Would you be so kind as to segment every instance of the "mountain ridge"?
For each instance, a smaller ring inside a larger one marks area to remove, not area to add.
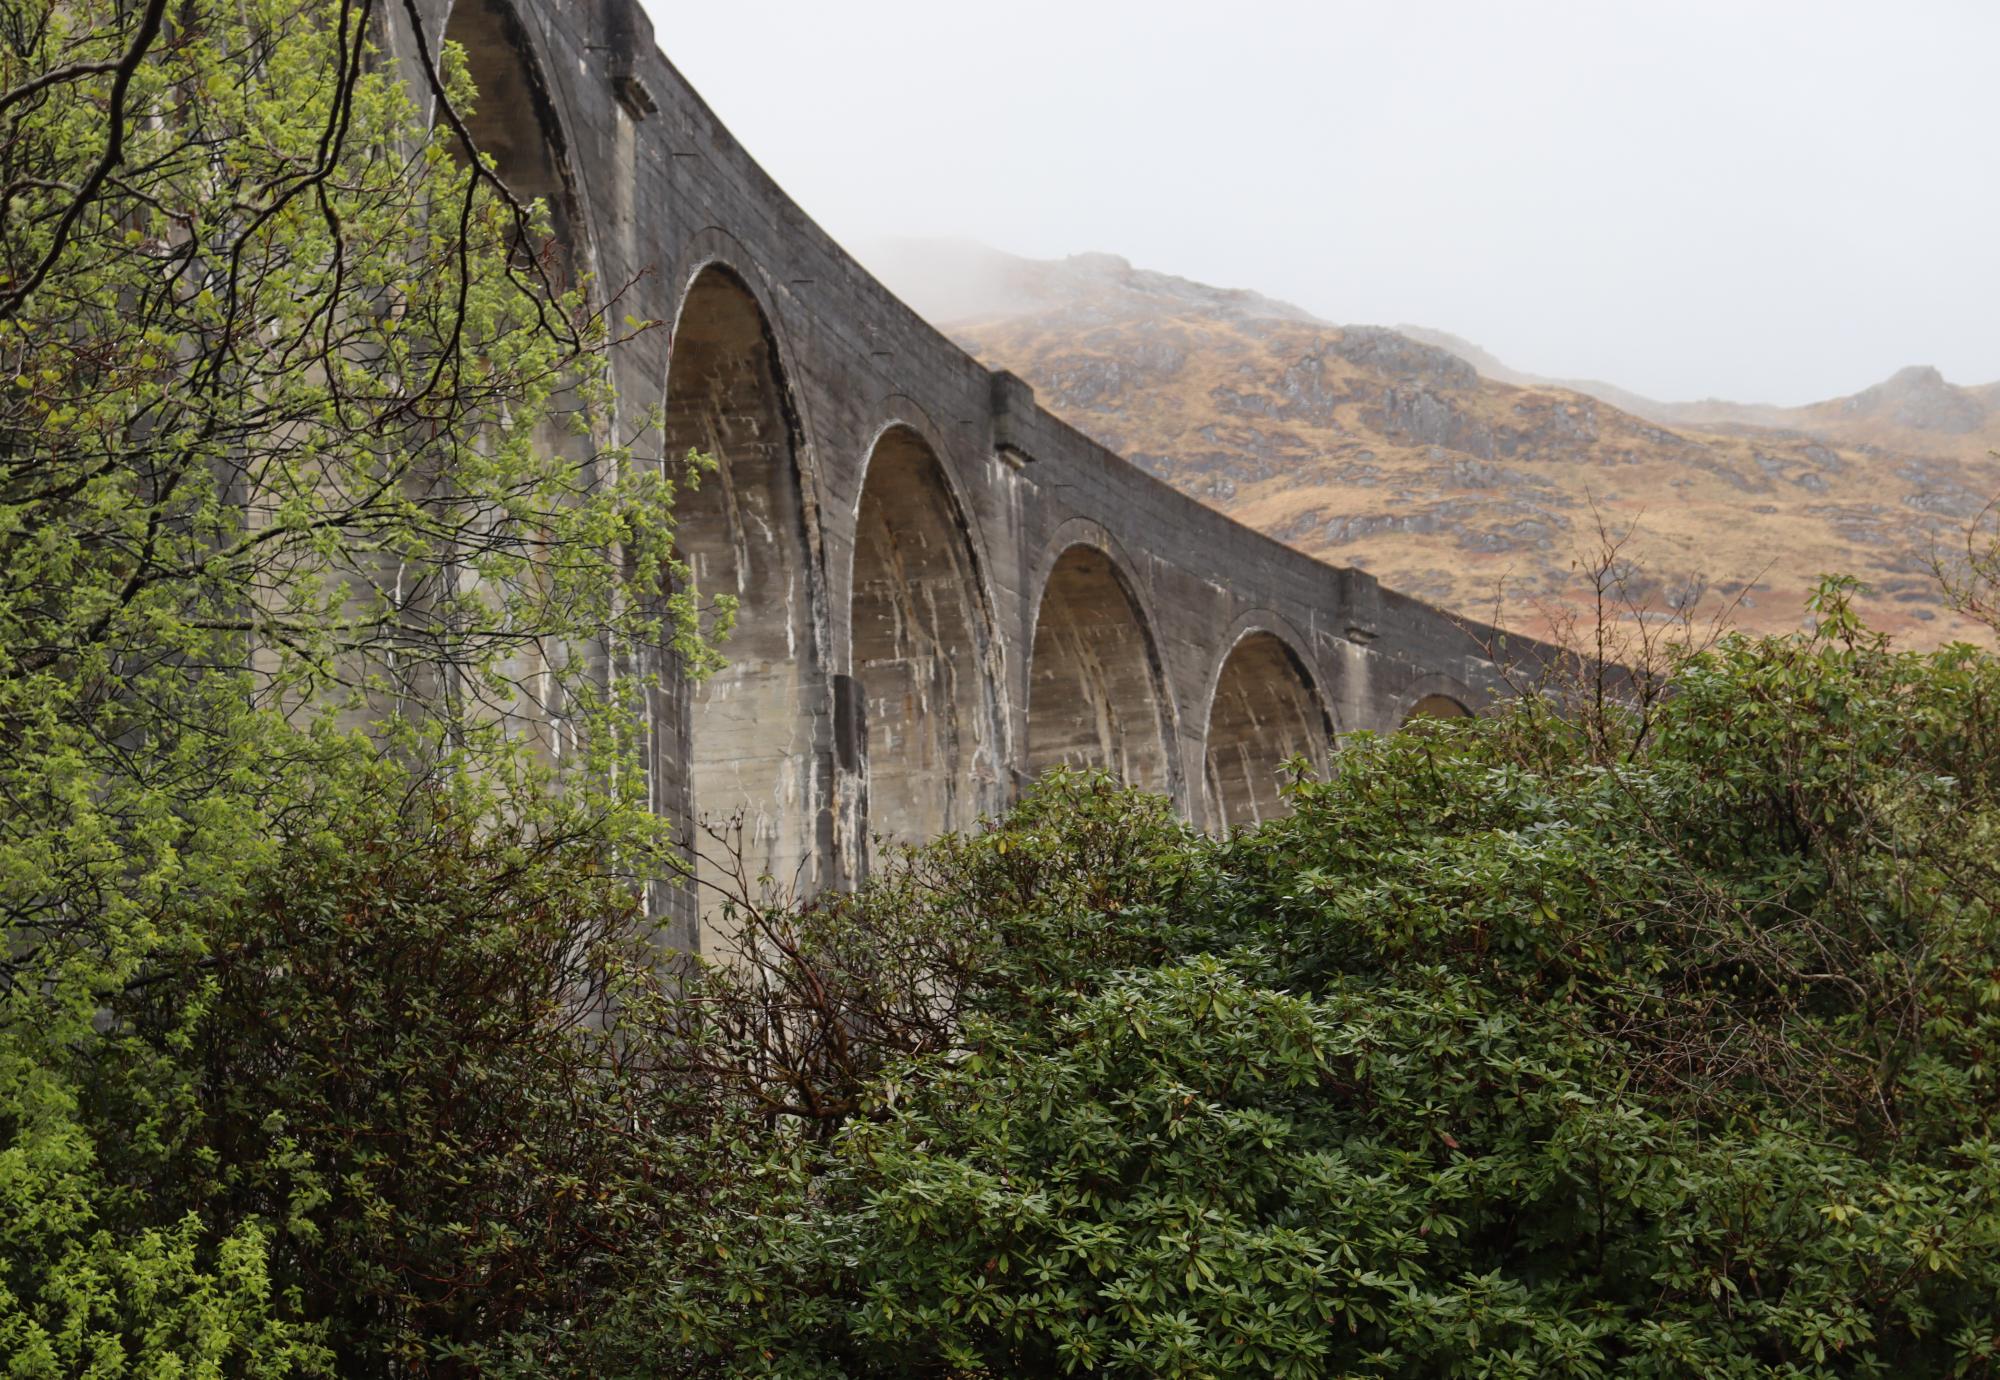
[[[1661,604],[1741,598],[1737,621],[1752,630],[1794,627],[1821,572],[1853,572],[1873,585],[1866,612],[1906,642],[1931,643],[1981,632],[1946,609],[1928,567],[2000,487],[2000,384],[1963,388],[1918,365],[1855,395],[1796,408],[1721,402],[1664,405],[1605,383],[1587,387],[1517,372],[1470,342],[1427,328],[1337,325],[1282,300],[1142,269],[1113,254],[1032,261],[961,243],[932,248],[920,272],[895,255],[874,255],[880,277],[974,356],[1026,378],[1050,410],[1177,487],[1320,559],[1367,568],[1389,584],[1462,613],[1547,633],[1555,604],[1574,592],[1573,552],[1590,544],[1596,522],[1638,529],[1626,551],[1639,590]]]
[[[1541,376],[1512,368],[1474,343],[1445,331],[1402,323],[1396,330],[1462,355],[1486,377],[1520,386],[1558,387],[1591,395],[1629,412],[1663,424],[1699,427],[1740,425],[1779,430],[1793,430],[1858,442],[1869,440],[1854,429],[1858,422],[1885,424],[1900,431],[1966,437],[1982,451],[2000,446],[2000,381],[1976,385],[1952,384],[1932,365],[1910,365],[1857,392],[1807,404],[1790,406],[1713,398],[1685,401],[1662,401],[1601,380]]]

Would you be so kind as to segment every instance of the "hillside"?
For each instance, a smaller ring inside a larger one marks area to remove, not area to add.
[[[1798,626],[1806,594],[1821,571],[1851,571],[1874,586],[1867,614],[1914,646],[1976,633],[1942,605],[1926,565],[2000,489],[2000,387],[1956,389],[1931,370],[1907,370],[1867,392],[1806,408],[1778,409],[1719,403],[1659,404],[1600,385],[1535,380],[1439,333],[1334,325],[1283,302],[1140,270],[1109,254],[1037,262],[950,243],[869,256],[888,282],[980,359],[1028,379],[1044,405],[1176,486],[1316,557],[1368,569],[1390,585],[1458,611],[1545,632],[1548,600],[1574,594],[1572,563],[1598,523],[1639,530],[1626,550],[1651,597],[1665,605],[1702,589],[1705,608],[1741,593],[1737,624],[1768,631]]]
[[[1484,378],[1529,387],[1553,387],[1587,394],[1646,419],[1674,427],[1711,429],[1741,426],[1804,431],[1824,440],[1925,454],[1942,453],[1979,459],[2000,448],[2000,382],[1972,387],[1951,384],[1932,366],[1908,366],[1883,382],[1852,395],[1797,408],[1710,399],[1692,402],[1661,402],[1601,381],[1546,378],[1514,370],[1474,344],[1442,331],[1401,324],[1396,330],[1417,340],[1441,347],[1471,362]]]

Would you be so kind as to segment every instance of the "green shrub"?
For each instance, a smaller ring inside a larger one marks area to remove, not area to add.
[[[1206,840],[1099,781],[1055,778],[994,832],[944,842],[768,964],[802,985],[858,926],[881,948],[912,932],[957,935],[954,963],[901,973],[906,997],[950,995],[953,1037],[903,1041],[888,1022],[867,1066],[820,1072],[854,1108],[810,1155],[778,1116],[787,1183],[807,1206],[721,1228],[711,1246],[736,1262],[726,1280],[683,1274],[619,1317],[629,1334],[690,1340],[732,1370],[813,1374],[1754,1375],[1993,1374],[2000,1331],[2000,1151],[1993,1142],[2000,1035],[2000,936],[1994,917],[1998,663],[1981,651],[1898,654],[1851,623],[1836,585],[1813,635],[1725,642],[1680,664],[1643,748],[1530,704],[1424,735],[1347,742],[1328,780],[1298,786],[1292,816],[1224,841]]]

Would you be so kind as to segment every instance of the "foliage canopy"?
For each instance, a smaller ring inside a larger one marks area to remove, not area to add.
[[[671,1286],[635,1332],[671,1328],[748,1368],[869,1374],[1710,1375],[1992,1374],[2000,1341],[2000,1161],[1994,1141],[2000,1026],[2000,933],[1994,926],[1998,664],[1973,648],[1898,654],[1854,623],[1835,583],[1812,635],[1722,642],[1679,663],[1638,755],[1622,752],[1616,725],[1586,725],[1530,703],[1423,735],[1349,742],[1328,780],[1299,786],[1292,817],[1216,843],[1098,782],[1054,780],[999,830],[931,848],[899,883],[857,899],[839,921],[786,926],[800,964],[842,992],[836,1007],[879,1014],[843,1060],[751,1059],[772,1105],[811,1105],[798,1087],[849,1083],[862,1109],[827,1139],[803,1210],[728,1235],[729,1289]],[[715,977],[717,1003],[739,1012],[774,985],[754,964]],[[817,1013],[796,1003],[774,1024],[807,1029]],[[943,1047],[931,1023],[948,1007],[958,1035]]]
[[[10,1376],[815,1375],[1992,1375],[2000,1366],[2000,1157],[1994,1142],[2000,1038],[2000,662],[1971,647],[1902,654],[1857,625],[1839,581],[1821,591],[1814,632],[1679,652],[1637,716],[1602,698],[1568,714],[1528,697],[1490,718],[1344,744],[1327,779],[1297,785],[1290,817],[1224,840],[1193,833],[1161,801],[1058,773],[995,826],[910,853],[858,894],[744,913],[736,950],[669,971],[652,950],[640,888],[674,863],[637,790],[634,647],[668,642],[692,672],[710,660],[671,549],[670,484],[631,454],[607,385],[603,304],[550,268],[546,217],[514,200],[369,52],[366,4],[40,1],[0,18],[0,1364]],[[457,105],[477,99],[449,53],[437,80]]]
[[[213,1145],[200,1127],[260,1087],[216,1082],[274,1011],[230,1013],[250,961],[291,1001],[288,931],[244,935],[269,882],[332,835],[363,849],[389,801],[449,794],[459,817],[572,840],[570,866],[655,871],[660,840],[633,798],[633,647],[671,640],[695,668],[704,658],[670,552],[670,487],[623,444],[604,369],[612,339],[590,287],[550,273],[544,208],[519,206],[455,134],[424,115],[434,82],[405,83],[369,46],[378,18],[370,3],[29,0],[0,9],[0,925],[0,1357],[13,1375],[285,1372],[333,1355],[310,1288],[280,1268],[299,1202],[206,1196],[210,1181],[274,1173],[302,1109],[279,1099],[246,1114],[262,1135]],[[433,81],[459,103],[474,99],[454,53]],[[570,777],[560,801],[540,783],[558,762]]]

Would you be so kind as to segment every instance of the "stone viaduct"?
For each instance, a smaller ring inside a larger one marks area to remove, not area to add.
[[[715,457],[717,469],[680,503],[678,541],[701,589],[740,601],[722,673],[660,695],[651,761],[655,808],[685,822],[738,820],[749,865],[801,890],[852,884],[865,874],[874,837],[909,841],[974,823],[1052,763],[1095,764],[1170,796],[1188,817],[1211,829],[1253,820],[1278,807],[1279,764],[1297,754],[1323,762],[1336,732],[1398,729],[1412,713],[1475,711],[1498,691],[1481,630],[1385,588],[1364,572],[1319,564],[1177,493],[1041,410],[1022,380],[981,367],[871,278],[771,181],[656,48],[650,21],[632,0],[421,0],[432,54],[441,35],[465,45],[480,93],[470,128],[518,196],[546,198],[566,254],[629,315],[670,323],[623,348],[616,367],[621,409],[666,419],[647,445],[655,462],[677,467],[692,448]],[[699,943],[698,905],[684,891],[669,904],[675,942]],[[418,62],[411,29],[391,25],[385,45],[399,62]]]

